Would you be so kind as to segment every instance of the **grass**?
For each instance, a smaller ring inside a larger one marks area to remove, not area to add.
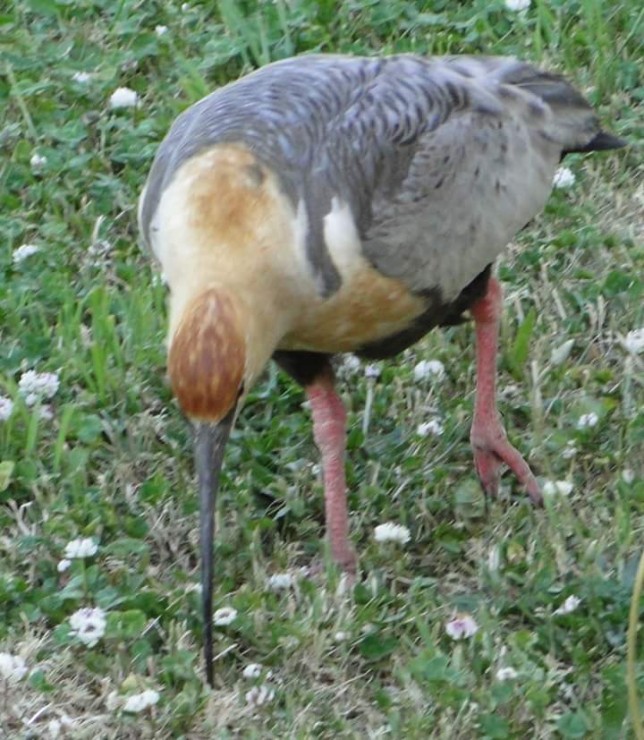
[[[30,672],[20,682],[0,681],[0,737],[55,737],[56,723],[71,718],[60,737],[184,737],[633,738],[627,714],[626,665],[628,614],[644,532],[642,357],[625,351],[623,337],[644,324],[641,162],[642,78],[642,9],[637,1],[563,0],[536,3],[524,14],[511,13],[499,2],[320,1],[190,3],[18,0],[0,12],[0,148],[0,394],[14,399],[14,413],[0,427],[0,650],[24,657]],[[514,54],[566,72],[592,98],[607,126],[630,141],[629,150],[566,161],[577,177],[573,188],[555,191],[545,211],[511,246],[499,269],[507,290],[499,400],[511,436],[543,480],[571,481],[570,496],[552,496],[535,512],[508,477],[503,500],[485,505],[475,479],[468,440],[473,384],[471,326],[433,333],[375,378],[347,370],[340,385],[350,417],[348,472],[352,523],[363,579],[348,593],[332,568],[317,579],[296,575],[322,552],[323,510],[316,454],[301,391],[271,367],[250,397],[228,447],[218,517],[216,607],[233,606],[238,619],[217,631],[217,688],[205,688],[200,657],[196,498],[193,485],[189,431],[172,399],[164,374],[165,296],[137,242],[135,204],[156,148],[177,113],[212,88],[268,61],[311,50],[374,54],[388,52]],[[27,369],[58,372],[61,382],[48,419],[22,401],[16,385]],[[84,606],[100,606],[108,615],[105,637],[90,649],[69,633],[69,616]],[[408,525],[413,539],[405,548],[374,543],[373,526],[388,520]],[[100,543],[98,553],[57,572],[67,542],[87,536]],[[114,699],[147,689],[160,693],[156,706],[135,715],[114,708]],[[455,611],[472,614],[480,628],[472,639],[453,642],[444,627]],[[138,109],[111,111],[106,101],[117,86],[132,87],[142,98]],[[644,695],[643,640],[631,631],[633,689]],[[420,359],[441,360],[446,378],[414,381],[413,368]],[[276,691],[272,702],[253,708],[243,697],[251,687],[265,682]],[[266,586],[270,573],[294,573],[295,587],[277,593]],[[437,414],[445,427],[441,437],[418,436],[417,426]],[[41,251],[15,264],[12,254],[23,243],[37,244]],[[261,677],[246,681],[241,670],[251,661],[265,666]],[[575,612],[553,614],[572,595],[582,600]],[[577,429],[581,414],[597,414],[595,427]],[[501,682],[495,675],[503,666],[515,669],[517,678]],[[86,84],[72,79],[79,70],[93,73]],[[47,159],[32,167],[34,153]]]

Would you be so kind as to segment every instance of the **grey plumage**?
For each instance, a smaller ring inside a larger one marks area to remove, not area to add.
[[[559,158],[567,150],[583,150],[600,132],[597,118],[584,98],[562,78],[509,58],[464,56],[427,59],[409,55],[375,59],[318,55],[295,58],[270,65],[209,95],[180,115],[159,149],[140,208],[141,227],[146,242],[153,241],[153,217],[161,195],[183,163],[206,148],[223,143],[243,142],[261,162],[276,172],[295,209],[302,202],[307,216],[307,256],[323,296],[334,293],[341,279],[324,242],[323,221],[335,197],[348,204],[362,240],[365,257],[385,275],[400,278],[416,293],[438,288],[449,301],[496,257],[512,236],[544,205]]]

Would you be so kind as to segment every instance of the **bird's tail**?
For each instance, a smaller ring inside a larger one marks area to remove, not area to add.
[[[611,134],[601,130],[597,116],[590,104],[576,88],[561,76],[551,73],[541,71],[529,65],[521,65],[520,79],[515,82],[519,87],[532,93],[542,99],[551,109],[553,116],[550,134],[562,143],[562,156],[574,152],[586,152],[619,148],[626,145],[625,141]]]
[[[535,96],[548,106],[552,115],[545,129],[546,135],[561,145],[563,155],[573,152],[586,152],[619,148],[626,145],[625,141],[612,134],[602,131],[597,115],[588,101],[575,87],[562,76],[541,70],[531,65],[516,60],[493,58],[496,66],[493,73],[501,83],[512,86]]]
[[[609,150],[621,148],[627,145],[627,141],[607,132],[601,130],[585,145],[572,148],[568,148],[563,151],[562,156],[569,153],[578,152],[584,153],[585,152]]]

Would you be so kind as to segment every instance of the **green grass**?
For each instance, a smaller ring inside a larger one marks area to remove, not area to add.
[[[626,353],[621,338],[644,325],[642,221],[642,10],[638,1],[560,0],[536,3],[524,15],[508,12],[502,2],[302,1],[193,3],[184,11],[178,2],[19,0],[0,11],[0,393],[16,403],[0,432],[0,651],[22,655],[31,672],[17,684],[0,680],[0,737],[50,737],[49,723],[67,714],[74,722],[66,737],[632,738],[627,712],[626,649],[628,614],[644,533],[644,405],[642,357]],[[507,290],[499,402],[511,437],[543,480],[569,480],[573,493],[549,498],[543,511],[534,511],[508,477],[502,500],[485,506],[474,475],[468,438],[473,398],[472,327],[433,333],[395,362],[382,364],[378,380],[347,373],[340,385],[350,417],[348,474],[353,528],[363,579],[347,593],[333,568],[277,594],[266,587],[267,576],[308,566],[322,552],[323,506],[315,449],[301,391],[272,367],[251,394],[227,451],[218,515],[216,607],[234,606],[239,617],[217,631],[217,688],[205,688],[200,655],[197,524],[189,432],[165,379],[165,295],[137,244],[135,204],[157,146],[177,113],[208,91],[262,63],[309,50],[372,54],[386,52],[514,54],[565,72],[592,98],[607,126],[632,144],[625,152],[569,158],[576,185],[554,192],[545,212],[514,243],[499,268]],[[47,420],[22,401],[16,386],[26,369],[59,372],[61,384]],[[99,606],[108,612],[107,634],[89,649],[69,634],[69,615],[83,606]],[[252,661],[271,669],[275,700],[256,710],[245,703],[244,693],[265,679],[245,680],[241,670]],[[148,687],[160,691],[159,704],[137,716],[111,708],[110,693],[129,694]],[[97,554],[61,573],[56,569],[68,541],[89,536],[101,543]],[[413,539],[403,548],[374,543],[373,526],[389,520],[409,526]],[[453,642],[444,629],[455,610],[473,614],[480,629],[471,640]],[[142,97],[137,110],[110,111],[107,100],[117,86],[130,86]],[[447,368],[444,380],[414,381],[413,367],[420,359],[439,359]],[[441,437],[419,437],[415,428],[435,414],[446,427]],[[642,637],[635,636],[635,688],[644,696]],[[11,253],[24,242],[40,245],[40,251],[15,265]],[[571,594],[582,600],[574,613],[557,616],[552,612]],[[578,418],[593,411],[597,426],[579,431]],[[516,679],[498,681],[500,667],[514,667]],[[551,359],[567,340],[573,342],[568,357]],[[86,85],[72,80],[77,70],[93,73]],[[39,169],[29,163],[34,152],[47,158]]]

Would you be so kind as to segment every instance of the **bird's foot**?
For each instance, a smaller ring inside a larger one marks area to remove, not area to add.
[[[499,326],[502,307],[502,289],[498,280],[492,276],[488,282],[485,295],[470,308],[475,322],[477,369],[475,413],[470,436],[473,449],[476,470],[484,492],[491,496],[497,496],[502,466],[507,465],[527,491],[535,505],[542,504],[542,495],[538,484],[530,468],[521,455],[509,442],[496,407],[496,369]]]
[[[332,558],[335,564],[349,577],[354,578],[357,572],[357,558],[355,550],[347,541],[335,542],[331,540],[330,545]]]
[[[341,581],[342,587],[346,586],[351,587],[356,584],[357,576],[357,557],[355,551],[348,543],[344,543],[343,548],[334,548],[331,543],[331,558],[333,562],[342,572]],[[322,579],[326,574],[326,567],[325,558],[317,557],[304,570],[307,577],[317,580]]]
[[[541,505],[543,501],[539,485],[529,466],[517,449],[510,444],[500,422],[491,426],[487,425],[482,428],[474,422],[470,438],[473,449],[475,468],[482,487],[485,494],[495,497],[498,495],[501,470],[504,464],[513,472],[521,485],[525,487],[534,505]]]

